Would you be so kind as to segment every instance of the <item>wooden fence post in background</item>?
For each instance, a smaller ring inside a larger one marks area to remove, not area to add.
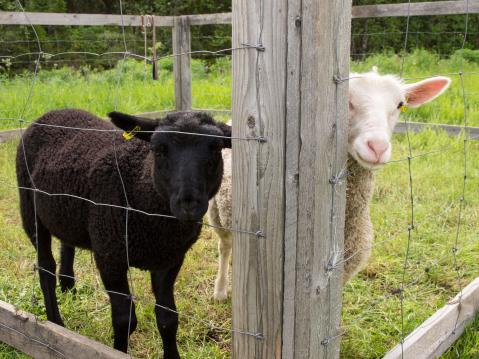
[[[233,53],[233,135],[241,137],[265,136],[266,141],[233,141],[233,227],[254,232],[260,231],[261,236],[234,232],[233,249],[233,327],[247,332],[233,334],[233,357],[237,359],[256,359],[337,358],[339,354],[342,267],[336,265],[342,258],[345,197],[345,177],[338,181],[338,176],[346,165],[347,153],[348,101],[348,82],[339,80],[348,77],[351,0],[233,0],[233,48],[248,47]]]
[[[174,18],[173,35],[173,53],[175,54],[174,59],[174,81],[175,91],[176,111],[186,111],[192,108],[191,58],[191,42],[190,25],[188,16],[179,16]]]

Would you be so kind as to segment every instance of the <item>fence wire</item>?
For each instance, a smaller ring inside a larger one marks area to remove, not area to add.
[[[35,273],[41,273],[56,277],[63,277],[76,279],[72,276],[53,273],[40,265],[39,258],[37,211],[36,197],[40,193],[50,197],[61,196],[84,201],[96,206],[103,206],[125,210],[124,236],[128,281],[131,293],[124,293],[103,289],[104,293],[124,296],[130,299],[130,307],[128,329],[129,333],[132,322],[134,307],[134,303],[141,300],[135,292],[130,268],[129,239],[128,221],[130,212],[136,212],[148,216],[156,216],[176,220],[174,216],[165,214],[149,213],[131,207],[129,201],[121,169],[118,162],[117,142],[119,130],[109,130],[90,128],[79,128],[44,124],[26,121],[25,117],[28,107],[31,103],[41,61],[68,55],[86,55],[96,57],[115,55],[119,57],[118,61],[119,65],[115,90],[115,110],[118,110],[121,83],[124,73],[123,63],[129,58],[135,58],[151,62],[173,57],[188,55],[199,55],[203,54],[218,55],[238,50],[254,50],[258,47],[246,44],[236,48],[223,49],[216,51],[202,50],[171,54],[162,57],[152,58],[130,52],[128,48],[125,32],[125,26],[123,20],[123,7],[122,0],[119,0],[120,14],[122,19],[121,36],[124,49],[120,51],[100,53],[85,51],[70,51],[51,54],[43,51],[41,43],[35,28],[31,23],[20,1],[16,0],[18,7],[24,14],[35,36],[35,42],[39,51],[31,51],[16,55],[0,55],[0,60],[14,60],[24,57],[36,56],[36,60],[32,62],[35,66],[27,98],[18,117],[5,120],[14,120],[18,122],[21,134],[21,144],[29,177],[32,187],[15,187],[20,190],[33,191],[35,218],[35,232],[36,261],[33,278],[34,284],[37,279]],[[116,171],[121,183],[126,206],[115,205],[106,203],[98,203],[87,198],[67,193],[50,193],[41,189],[36,186],[29,168],[26,154],[28,150],[23,139],[23,126],[28,125],[43,126],[76,131],[94,131],[112,135],[112,140]],[[247,330],[221,327],[197,317],[179,312],[174,309],[155,303],[154,306],[163,310],[171,312],[218,331],[250,336],[261,340],[263,335],[259,332],[252,332]],[[201,222],[199,224],[232,232],[237,232],[250,235],[256,239],[265,237],[260,229],[253,231],[231,228],[225,228]],[[159,132],[192,136],[200,136],[226,138],[225,136],[218,136],[176,131],[140,131],[149,133]],[[267,140],[260,133],[256,138],[244,137],[233,137],[232,140],[256,141],[259,146]],[[65,357],[63,353],[49,344],[32,337],[28,338],[33,341],[48,348],[57,355]],[[32,287],[32,305],[38,305],[35,296],[35,283]],[[130,352],[129,336],[127,342],[127,352]],[[9,330],[16,331],[15,329],[8,327]]]
[[[201,50],[164,55],[154,59],[144,54],[129,52],[124,24],[120,26],[122,32],[119,41],[124,47],[123,51],[99,53],[84,51],[77,51],[50,53],[43,52],[42,45],[34,26],[30,25],[36,39],[16,41],[35,45],[39,49],[15,55],[0,55],[0,59],[8,60],[14,63],[30,63],[35,66],[27,96],[17,117],[4,120],[17,120],[21,132],[30,121],[25,120],[29,105],[31,105],[33,93],[41,62],[66,56],[83,55],[93,57],[116,56],[119,63],[115,97],[115,109],[119,104],[121,83],[124,73],[122,65],[128,58],[135,58],[150,63],[163,59],[186,55],[207,55],[214,56],[228,54],[240,50],[256,51],[256,78],[255,87],[258,113],[259,135],[253,138],[232,137],[233,140],[250,141],[257,141],[257,175],[259,184],[262,165],[262,145],[266,140],[264,136],[264,124],[261,102],[261,61],[265,48],[263,41],[264,17],[264,3],[260,0],[259,29],[257,44],[249,44],[215,51]],[[408,169],[409,207],[409,224],[407,228],[407,238],[400,287],[395,291],[378,298],[353,322],[346,325],[338,332],[333,331],[334,325],[331,316],[331,287],[328,286],[330,314],[328,326],[328,335],[321,340],[326,358],[332,354],[328,352],[329,345],[332,341],[340,338],[347,332],[347,328],[362,320],[376,306],[382,302],[391,298],[399,298],[401,322],[400,334],[402,351],[406,335],[405,294],[408,289],[420,285],[426,271],[411,281],[407,280],[411,248],[414,246],[415,232],[419,222],[415,217],[415,186],[413,164],[415,159],[457,151],[454,145],[439,147],[434,150],[417,154],[413,152],[409,122],[407,117],[405,121],[408,147],[408,157],[391,161],[390,164],[407,162]],[[468,116],[467,93],[465,89],[464,77],[478,75],[479,72],[463,71],[464,51],[468,35],[478,33],[469,31],[469,10],[465,16],[464,32],[428,32],[410,31],[411,14],[407,14],[405,31],[395,32],[382,32],[366,34],[353,34],[353,36],[371,36],[389,34],[404,35],[404,43],[400,67],[400,75],[407,80],[420,80],[428,77],[404,77],[408,44],[411,35],[428,34],[439,36],[449,35],[462,36],[461,61],[457,72],[439,74],[459,77],[464,106],[463,126],[465,139],[462,150],[463,156],[463,172],[461,178],[461,193],[457,217],[456,233],[449,253],[435,261],[430,267],[438,265],[453,253],[453,269],[456,274],[457,284],[460,289],[459,306],[462,299],[462,285],[458,257],[460,250],[459,241],[464,221],[464,211],[466,204],[466,190],[468,175],[468,148],[470,141],[478,137],[467,136]],[[120,206],[104,203],[97,203],[89,199],[65,193],[49,193],[36,187],[30,172],[26,164],[32,184],[32,188],[22,187],[18,189],[34,192],[34,208],[36,212],[36,195],[40,193],[49,196],[65,196],[88,202],[96,206],[105,206],[125,210],[125,236],[126,261],[129,268],[128,221],[130,212],[136,212],[144,215],[161,217],[177,220],[172,215],[150,213],[130,207],[119,164],[117,158],[117,134],[124,131],[116,130],[89,129],[33,123],[34,125],[55,127],[72,130],[105,132],[105,138],[111,133],[117,173],[122,183],[122,188],[126,205]],[[337,187],[345,182],[332,180],[332,187],[330,221],[330,266],[324,270],[331,272],[361,252],[357,251],[345,259],[336,246],[337,226],[337,215],[334,210],[337,198]],[[251,336],[257,339],[263,338],[261,325],[251,331],[235,328],[225,328],[195,317],[158,304],[153,304],[161,309],[172,312],[214,330]],[[353,77],[339,72],[339,36],[336,37],[335,74],[337,79],[336,92],[336,131],[340,129],[338,90]],[[103,289],[105,293],[122,295],[131,299],[129,322],[131,323],[134,302],[147,302],[144,298],[140,298],[135,292],[132,277],[129,269],[129,283],[132,293],[119,293]],[[261,226],[263,219],[258,217],[258,228],[254,230],[218,227],[201,222],[201,225],[250,235],[257,238],[264,236]],[[338,161],[338,132],[336,132],[335,156],[332,165],[332,178],[343,179],[345,164]],[[375,242],[374,247],[394,240],[404,230],[399,228],[395,234],[384,240]],[[29,339],[50,349],[59,356],[64,356],[61,352],[47,343],[43,343],[36,338]],[[37,257],[35,272],[42,272],[56,277],[56,274],[40,266]],[[172,131],[140,131],[144,132],[165,132],[196,136],[206,136],[200,134]],[[261,188],[257,191],[256,208],[262,208]],[[26,163],[26,148],[22,137],[21,143]],[[20,1],[16,0],[20,10],[28,17]],[[30,61],[15,61],[25,57],[36,57]],[[38,228],[36,222],[36,248],[38,254]],[[229,109],[207,110],[229,113]],[[120,13],[123,20],[123,4],[120,0]],[[432,217],[425,217],[422,222],[429,221]],[[257,262],[262,262],[258,251]],[[2,325],[5,329],[16,330]],[[366,53],[359,55],[370,55]]]

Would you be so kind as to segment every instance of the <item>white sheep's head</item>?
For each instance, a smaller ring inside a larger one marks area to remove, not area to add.
[[[399,77],[392,75],[380,75],[375,67],[371,72],[359,74],[352,73],[349,82],[349,126],[348,153],[362,166],[369,169],[378,169],[390,160],[392,150],[391,139],[394,128],[398,121],[403,106],[414,108],[433,100],[444,92],[450,84],[451,80],[446,77],[434,77],[412,84],[404,84]]]

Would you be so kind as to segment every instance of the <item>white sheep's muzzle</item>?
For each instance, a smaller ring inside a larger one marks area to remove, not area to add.
[[[392,151],[392,146],[388,137],[384,132],[375,133],[373,132],[367,132],[360,135],[353,140],[348,149],[350,154],[359,164],[365,168],[374,170],[380,168],[390,160]]]

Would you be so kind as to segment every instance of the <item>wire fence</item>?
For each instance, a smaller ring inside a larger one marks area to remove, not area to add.
[[[417,153],[413,147],[412,136],[408,124],[409,118],[405,116],[407,148],[407,157],[391,161],[388,164],[407,164],[407,183],[409,203],[407,208],[408,222],[407,228],[397,228],[388,238],[376,240],[373,245],[375,248],[395,241],[399,235],[406,233],[407,239],[405,247],[399,286],[392,291],[375,299],[364,308],[361,314],[352,321],[344,324],[340,332],[335,332],[331,316],[328,321],[328,336],[321,340],[327,358],[329,343],[343,337],[347,338],[348,329],[365,319],[382,303],[391,299],[399,300],[400,327],[397,332],[402,346],[408,333],[406,305],[408,290],[420,287],[422,280],[429,274],[425,270],[418,276],[410,272],[411,251],[414,250],[415,240],[418,235],[417,228],[423,224],[434,220],[434,213],[418,221],[416,213],[418,192],[414,164],[416,160],[444,154],[461,152],[463,156],[463,171],[457,179],[456,187],[460,189],[460,197],[453,200],[457,205],[456,230],[451,239],[448,253],[428,263],[428,268],[440,265],[448,258],[452,258],[451,270],[455,273],[457,287],[462,293],[463,284],[460,264],[461,246],[465,247],[469,243],[461,240],[465,222],[464,213],[467,202],[467,186],[468,182],[470,141],[477,138],[468,136],[465,131],[462,149],[458,150],[456,144],[441,146],[435,149]],[[261,1],[260,30],[256,44],[244,44],[240,47],[222,49],[214,51],[197,50],[186,53],[164,54],[153,59],[148,53],[146,41],[129,40],[138,45],[132,51],[126,36],[126,27],[121,25],[121,32],[115,43],[119,45],[119,50],[101,53],[86,51],[76,51],[49,53],[43,51],[46,41],[40,41],[33,25],[31,28],[36,40],[11,40],[7,43],[36,45],[35,50],[13,55],[0,55],[0,59],[19,65],[33,65],[31,80],[27,96],[16,117],[0,119],[7,121],[16,121],[22,130],[32,122],[26,119],[32,100],[35,85],[39,75],[40,64],[45,61],[90,63],[100,57],[109,57],[118,64],[115,97],[115,109],[119,108],[122,80],[125,75],[124,63],[129,59],[133,58],[144,61],[148,65],[155,61],[188,54],[193,56],[230,54],[234,51],[256,51],[257,56],[255,88],[260,129],[257,137],[232,137],[237,141],[255,141],[258,147],[257,169],[258,177],[261,172],[261,146],[266,142],[261,104],[262,98],[260,83],[260,59],[267,44],[263,44],[264,5]],[[61,129],[75,131],[88,131],[103,132],[106,140],[112,139],[115,156],[117,174],[123,184],[122,189],[125,205],[121,206],[105,203],[99,203],[90,199],[66,193],[51,193],[35,186],[34,177],[30,174],[32,188],[20,187],[21,191],[33,191],[35,203],[38,195],[53,197],[59,196],[87,202],[92,205],[121,209],[125,211],[125,233],[126,260],[129,268],[129,235],[128,228],[129,214],[133,212],[148,216],[160,217],[175,221],[175,217],[169,214],[151,213],[131,207],[128,200],[128,192],[123,182],[122,172],[117,159],[117,146],[122,131],[116,130],[90,129],[61,126],[55,126]],[[330,220],[330,263],[329,272],[336,270],[347,261],[360,254],[360,250],[345,258],[335,246],[337,233],[337,215],[334,211],[338,187],[344,184],[346,164],[338,161],[339,148],[336,142],[336,154],[332,167],[333,178],[337,181],[330,181],[332,188]],[[456,36],[463,41],[458,49],[459,53],[464,53],[467,37],[479,33],[469,30],[469,13],[464,18],[464,32],[430,32],[410,31],[411,16],[407,15],[406,28],[401,32],[387,32],[366,34],[366,36],[404,36],[404,44],[401,54],[399,69],[400,76],[409,80],[423,79],[430,76],[418,77],[407,77],[407,52],[412,38],[417,35],[448,36]],[[253,330],[249,328],[228,328],[156,303],[153,305],[216,331],[251,336],[259,340],[263,338],[260,328]],[[468,98],[475,93],[466,91],[465,77],[479,74],[479,72],[465,70],[463,55],[456,71],[444,73],[441,75],[458,77],[463,104],[463,124],[464,129],[469,125],[469,109]],[[149,304],[147,299],[138,294],[131,276],[129,276],[130,293],[120,293],[97,288],[107,293],[125,296],[131,300],[129,321],[131,326],[133,303]],[[263,229],[220,228],[227,231],[243,233],[251,236],[252,240],[264,238]],[[337,90],[353,77],[339,72],[339,61],[340,53],[335,53],[336,78],[342,80],[337,82]],[[65,357],[60,348],[56,348],[35,338],[28,338],[50,349],[58,356]],[[73,277],[54,273],[42,267],[36,257],[35,273],[41,272],[54,276]],[[65,56],[85,56],[85,60],[62,60]],[[257,192],[256,208],[262,208],[260,192]],[[205,90],[202,95],[207,97],[214,95],[213,90]],[[22,139],[21,144],[24,154],[28,153],[28,148]],[[20,11],[25,12],[20,1],[16,0]],[[336,100],[336,115],[339,122],[338,108],[340,104]],[[58,44],[66,40],[52,40],[52,44]],[[201,226],[216,227],[200,221]],[[351,54],[366,57],[369,53]],[[193,82],[204,75],[193,76]],[[184,135],[195,136],[200,134],[184,133]],[[44,124],[32,123],[37,126],[49,126]],[[212,40],[225,38],[211,36]],[[450,211],[453,204],[443,210]],[[15,330],[2,324],[2,328]],[[365,36],[365,34],[353,34],[353,36]],[[340,128],[340,124],[336,121],[336,129]],[[227,112],[229,108],[217,109]],[[368,251],[370,247],[361,249],[361,251]],[[225,64],[225,74],[229,71]],[[335,136],[337,142],[339,136],[337,132]],[[34,273],[34,281],[39,282]],[[122,17],[122,4],[119,0]],[[340,46],[336,44],[337,52]],[[263,223],[259,217],[258,223]]]
[[[86,202],[95,206],[115,208],[123,210],[125,214],[125,228],[124,235],[126,256],[125,260],[128,268],[128,279],[130,292],[124,293],[103,289],[105,293],[127,297],[130,301],[130,308],[128,332],[132,324],[134,304],[145,301],[145,305],[150,304],[136,293],[134,282],[131,276],[130,266],[129,223],[129,214],[135,212],[147,216],[154,216],[176,221],[175,217],[170,214],[152,213],[131,207],[129,201],[129,195],[118,160],[117,148],[123,131],[88,128],[79,128],[64,126],[56,126],[25,120],[28,110],[31,105],[35,86],[39,73],[40,63],[47,61],[56,61],[56,58],[64,58],[68,56],[103,57],[113,57],[118,64],[116,67],[117,75],[116,87],[114,95],[114,109],[118,110],[120,98],[120,89],[124,73],[124,63],[129,59],[134,58],[145,61],[146,65],[169,58],[185,55],[192,55],[197,56],[206,55],[213,56],[240,50],[254,51],[256,46],[246,45],[236,48],[221,49],[217,51],[201,50],[192,51],[187,53],[174,53],[156,57],[147,56],[147,43],[145,39],[145,54],[131,52],[126,37],[126,29],[124,25],[120,26],[121,35],[117,42],[122,47],[115,51],[99,53],[88,51],[71,51],[55,53],[48,53],[44,51],[44,43],[41,42],[34,26],[30,25],[34,36],[37,49],[16,55],[1,55],[0,59],[11,64],[31,63],[34,67],[32,74],[28,94],[16,118],[5,118],[6,121],[16,121],[22,134],[26,125],[49,127],[61,130],[78,131],[88,131],[104,133],[106,143],[111,137],[114,154],[115,164],[118,177],[121,183],[125,206],[115,205],[107,203],[99,203],[90,199],[68,193],[50,193],[36,186],[26,155],[29,149],[21,136],[20,147],[24,154],[26,167],[32,187],[17,187],[21,191],[29,191],[33,193],[35,217],[35,244],[37,255],[35,261],[34,273],[43,273],[55,277],[62,277],[76,280],[73,276],[55,273],[41,266],[38,255],[39,251],[38,236],[37,199],[39,195],[51,197],[63,197]],[[223,327],[189,314],[179,312],[175,309],[154,302],[155,307],[178,315],[215,331],[251,336],[261,340],[262,334],[258,332],[252,332],[245,329]],[[253,240],[262,237],[261,230],[255,231],[214,226],[200,221],[198,225],[218,228],[232,232],[238,232],[251,235]],[[55,355],[65,357],[62,350],[35,338],[29,339],[52,350]],[[243,141],[254,141],[260,144],[267,140],[260,135],[254,138],[246,137],[233,137],[232,140]],[[193,136],[225,137],[174,131],[148,131],[152,132],[164,132]],[[32,285],[32,302],[34,306],[38,305],[35,292],[36,285]],[[28,17],[20,1],[16,0],[19,10],[23,12],[28,21]],[[120,14],[123,18],[122,1],[119,0]],[[38,278],[34,275],[33,281],[37,282]],[[5,325],[5,329],[16,330]],[[128,351],[130,351],[130,344],[128,340]],[[29,44],[33,41],[25,40]],[[29,59],[26,61],[19,61],[23,59]]]

